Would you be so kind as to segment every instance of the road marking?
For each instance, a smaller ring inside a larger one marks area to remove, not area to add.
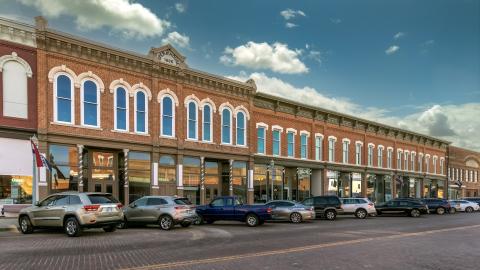
[[[439,233],[477,228],[480,228],[480,225],[471,225],[467,226],[449,228],[425,231],[408,233],[404,233],[386,236],[364,238],[360,239],[339,241],[335,242],[298,247],[269,251],[227,256],[203,259],[199,259],[166,263],[138,267],[126,268],[122,270],[141,270],[160,269],[182,267],[194,265],[203,264],[222,262],[236,260],[259,257],[277,255],[296,252],[300,252],[331,247],[368,242],[376,240],[395,239],[416,236],[421,236]]]

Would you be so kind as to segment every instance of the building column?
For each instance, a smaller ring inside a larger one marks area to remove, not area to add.
[[[230,159],[229,162],[229,196],[233,196],[233,164],[234,160],[232,159]]]
[[[125,169],[124,174],[124,204],[127,205],[129,204],[129,187],[128,168],[128,157],[129,149],[123,149],[124,155],[124,165]]]
[[[253,204],[254,202],[254,161],[252,160],[248,162],[247,181],[247,203],[249,204]]]
[[[177,184],[177,195],[181,197],[185,196],[184,195],[183,178],[183,155],[178,155],[177,158],[177,166],[176,170]]]
[[[158,175],[159,165],[158,167],[159,153],[157,152],[153,152],[152,155],[152,160],[155,162],[152,162],[151,167],[152,165],[151,170],[152,173],[151,178],[152,179],[151,186],[151,195],[160,195],[160,192],[158,182]]]
[[[398,197],[396,197],[397,191],[396,193],[397,183],[397,175],[395,172],[392,176],[392,198],[394,199]]]
[[[205,187],[205,157],[201,156],[200,159],[201,163],[200,164],[200,204],[203,205],[204,205],[206,200]]]
[[[367,174],[366,172],[362,172],[361,175],[361,196],[365,198],[367,197],[367,185],[368,187],[367,178]]]
[[[322,191],[322,195],[327,195],[328,191],[329,184],[328,173],[327,175],[328,170],[325,166],[325,169],[322,170],[322,180],[323,180],[322,184],[323,188]]]
[[[84,145],[77,144],[78,152],[78,191],[80,192],[84,192],[84,190],[88,190],[88,187],[84,188],[83,175],[83,153]]]

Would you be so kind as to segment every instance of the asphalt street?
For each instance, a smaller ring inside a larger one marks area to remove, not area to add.
[[[360,220],[350,217],[342,217],[335,221],[318,220],[301,224],[292,224],[280,222],[270,223],[254,228],[250,228],[241,223],[219,222],[212,225],[195,226],[188,228],[177,227],[171,231],[163,231],[156,227],[140,227],[108,233],[98,230],[87,230],[80,238],[69,238],[60,231],[43,230],[27,236],[16,232],[0,232],[0,269],[204,269],[383,269],[477,269],[480,250],[480,213],[466,214],[444,215],[444,216],[431,215],[418,218],[400,217],[376,217]]]

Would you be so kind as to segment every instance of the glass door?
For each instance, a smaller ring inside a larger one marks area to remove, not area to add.
[[[91,175],[89,183],[89,191],[98,192],[104,192],[113,194],[116,197],[118,197],[118,192],[115,187],[116,178],[116,172],[117,154],[112,152],[106,152],[92,151],[90,161]]]

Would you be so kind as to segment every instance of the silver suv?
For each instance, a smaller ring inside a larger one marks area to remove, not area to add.
[[[123,209],[124,213],[124,221],[119,228],[126,228],[130,224],[158,224],[162,230],[168,230],[172,229],[174,225],[179,224],[183,227],[187,227],[189,226],[198,219],[195,209],[195,206],[191,205],[186,199],[173,196],[145,196],[135,201]]]
[[[25,234],[32,233],[35,228],[52,227],[63,227],[65,232],[69,236],[80,236],[84,228],[102,228],[106,232],[111,232],[115,231],[117,225],[123,221],[123,213],[121,210],[122,205],[110,193],[92,193],[64,192],[51,195],[46,198],[42,201],[33,206],[22,209],[19,214],[19,224],[21,232]]]

